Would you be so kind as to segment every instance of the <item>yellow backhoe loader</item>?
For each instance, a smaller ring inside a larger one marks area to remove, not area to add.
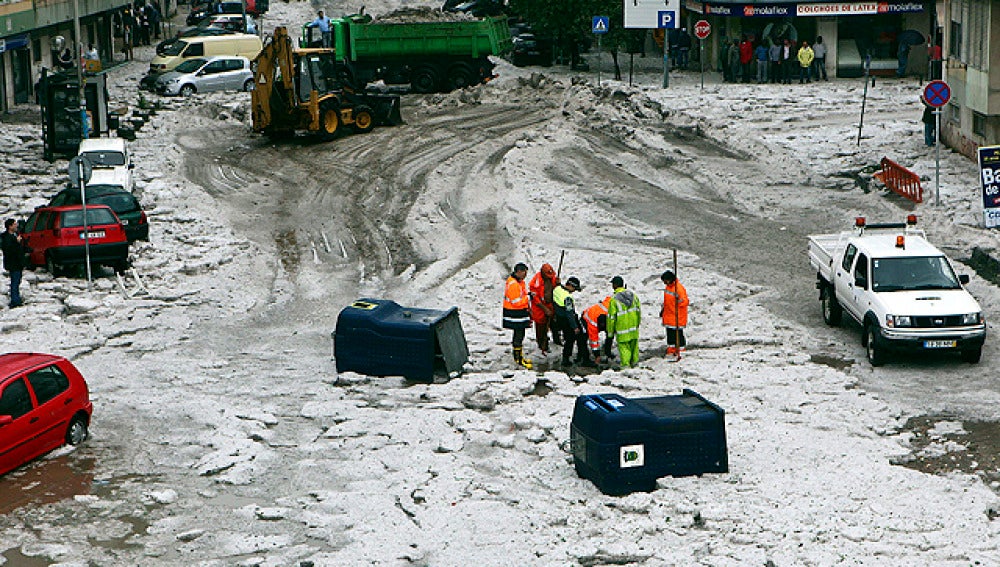
[[[393,95],[378,95],[365,93],[350,83],[350,69],[336,59],[334,49],[315,48],[295,49],[285,27],[278,27],[253,62],[255,87],[252,93],[252,115],[254,131],[273,137],[292,135],[298,130],[317,134],[324,139],[332,139],[348,126],[358,133],[370,132],[376,125],[394,125],[402,122],[400,115],[400,97]]]

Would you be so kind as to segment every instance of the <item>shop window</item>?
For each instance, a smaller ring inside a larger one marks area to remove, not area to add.
[[[949,122],[956,125],[960,127],[961,125],[961,107],[958,103],[954,102],[950,102],[948,105],[948,110],[947,117]]]
[[[972,129],[974,134],[985,137],[986,133],[986,117],[984,114],[974,111],[972,114],[973,118],[972,123]]]

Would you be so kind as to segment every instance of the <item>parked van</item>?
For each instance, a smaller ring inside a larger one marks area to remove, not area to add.
[[[183,61],[199,57],[222,56],[241,56],[252,60],[262,51],[262,42],[258,36],[250,34],[233,34],[216,36],[181,38],[166,47],[162,56],[156,56],[150,63],[150,74],[157,74],[172,70]]]

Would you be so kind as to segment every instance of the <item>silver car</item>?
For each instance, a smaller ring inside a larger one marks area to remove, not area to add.
[[[178,65],[174,70],[163,74],[156,79],[155,89],[159,94],[189,96],[197,92],[204,92],[226,90],[238,90],[249,91],[253,89],[254,82],[249,60],[245,57],[223,56],[214,56],[187,60]]]

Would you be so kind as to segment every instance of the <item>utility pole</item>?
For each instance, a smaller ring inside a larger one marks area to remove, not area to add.
[[[79,0],[73,0],[74,20],[74,33],[75,63],[77,70],[79,104],[79,108],[81,123],[81,140],[88,138],[89,130],[86,111],[85,85],[82,64],[82,53],[83,53],[80,21]]]

